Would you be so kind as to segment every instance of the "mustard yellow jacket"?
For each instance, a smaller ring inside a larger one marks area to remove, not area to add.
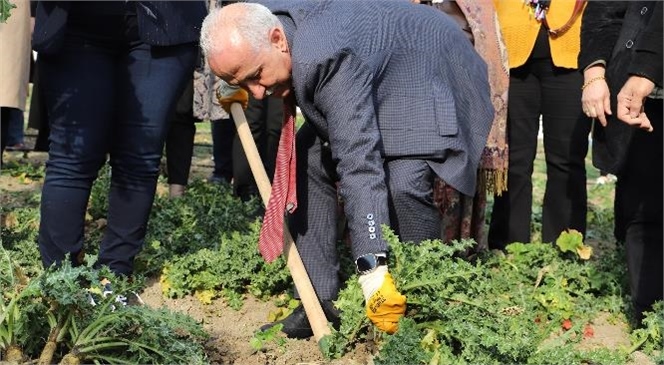
[[[533,49],[541,23],[534,18],[529,12],[530,6],[524,3],[524,0],[494,0],[500,26],[507,50],[510,68],[516,68],[526,63]],[[577,59],[580,49],[580,30],[583,13],[575,21],[568,31],[556,38],[549,37],[552,60],[555,65],[559,67],[574,69],[578,68]],[[552,0],[550,7],[546,14],[547,20],[551,29],[557,29],[563,26],[572,16],[576,0]]]

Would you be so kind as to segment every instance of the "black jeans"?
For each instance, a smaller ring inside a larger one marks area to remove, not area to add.
[[[576,70],[555,67],[550,58],[531,58],[525,65],[511,70],[507,126],[509,143],[508,191],[495,198],[488,238],[490,248],[502,249],[510,242],[531,242],[530,234],[532,207],[532,175],[538,140],[539,119],[542,115],[547,178],[542,213],[542,242],[553,242],[562,231],[568,228],[576,229],[585,235],[586,226],[587,198],[585,160],[588,148],[588,137],[592,122],[581,113],[581,93],[582,75]]]
[[[83,248],[85,214],[92,184],[105,161],[109,158],[112,170],[107,225],[100,247],[98,264],[108,265],[114,272],[127,275],[133,272],[133,260],[142,246],[154,197],[164,141],[168,128],[169,118],[186,82],[191,78],[197,54],[197,45],[193,43],[166,47],[154,47],[126,35],[138,33],[124,30],[117,34],[126,34],[115,38],[97,37],[92,31],[103,28],[107,34],[107,25],[98,25],[94,28],[67,34],[63,48],[56,54],[40,55],[40,79],[51,125],[49,157],[46,166],[46,175],[42,193],[40,230],[38,241],[44,266],[60,262],[70,252],[76,265],[76,258]]]

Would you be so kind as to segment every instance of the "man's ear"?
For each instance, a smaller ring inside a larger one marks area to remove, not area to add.
[[[270,43],[281,52],[288,52],[288,45],[285,34],[282,29],[276,27],[271,29],[269,35]]]

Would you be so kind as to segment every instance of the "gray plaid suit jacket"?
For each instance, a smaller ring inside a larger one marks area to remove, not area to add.
[[[368,228],[376,224],[388,223],[387,193],[383,163],[385,159],[417,159],[429,161],[438,176],[465,195],[474,195],[477,167],[494,115],[490,97],[486,66],[454,21],[438,10],[425,6],[417,6],[405,1],[292,0],[283,2],[260,1],[282,19],[292,55],[292,79],[297,102],[307,121],[330,146],[340,181],[339,186],[353,242],[381,239]]]

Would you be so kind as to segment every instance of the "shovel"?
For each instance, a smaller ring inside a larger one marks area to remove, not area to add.
[[[325,315],[319,302],[305,268],[286,223],[284,223],[284,251],[287,261],[287,265],[296,287],[313,332],[316,341],[320,346],[320,340],[331,333]],[[271,185],[249,127],[242,106],[238,103],[233,103],[230,108],[237,130],[239,137],[264,204],[267,207],[271,191]]]

